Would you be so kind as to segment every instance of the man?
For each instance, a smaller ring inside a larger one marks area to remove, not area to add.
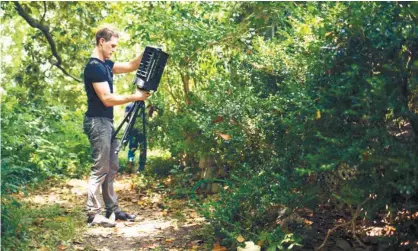
[[[119,168],[118,157],[115,151],[117,147],[118,143],[116,139],[112,139],[112,135],[115,130],[113,124],[113,106],[125,104],[130,102],[146,100],[150,94],[140,90],[136,90],[135,94],[127,95],[118,95],[113,92],[113,74],[118,74],[136,71],[143,55],[138,56],[131,61],[124,63],[113,62],[109,59],[115,51],[118,43],[119,34],[110,26],[104,26],[96,31],[96,45],[89,60],[84,70],[84,82],[88,100],[88,109],[85,115],[83,127],[89,139],[92,149],[92,155],[94,163],[91,169],[88,185],[88,196],[87,200],[88,220],[89,225],[98,225],[106,227],[113,227],[116,225],[114,221],[108,218],[113,218],[113,214],[116,219],[133,221],[136,216],[124,212],[119,208],[116,194],[113,186],[113,182]],[[98,197],[100,186],[102,189],[102,193],[106,211],[106,218],[101,213],[101,204]]]

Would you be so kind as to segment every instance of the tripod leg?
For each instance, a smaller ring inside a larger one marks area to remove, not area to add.
[[[141,171],[145,169],[145,165],[147,156],[147,148],[146,129],[146,120],[145,109],[145,105],[143,104],[141,108],[141,112],[142,124],[142,128],[143,140],[140,148],[139,161],[138,171]]]
[[[140,102],[138,101],[136,102],[135,102],[134,106],[131,111],[132,112],[132,116],[129,118],[129,122],[126,128],[125,129],[123,136],[117,149],[116,148],[116,153],[118,153],[119,152],[121,147],[125,147],[126,146],[128,142],[128,138],[133,127],[136,121],[136,117],[137,118],[140,106]],[[129,115],[130,114],[126,115],[129,116]],[[115,135],[116,137],[116,132]]]
[[[119,132],[123,126],[124,123],[127,122],[129,123],[130,119],[131,120],[133,113],[134,115],[134,110],[136,103],[134,103],[134,105],[126,115],[121,123],[117,128],[115,132],[112,136],[112,138],[115,138],[116,136]]]

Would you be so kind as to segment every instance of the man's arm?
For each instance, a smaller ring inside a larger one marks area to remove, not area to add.
[[[93,83],[93,86],[95,91],[99,98],[106,107],[109,107],[117,105],[125,104],[131,102],[142,100],[144,100],[148,98],[150,94],[146,92],[138,90],[134,94],[128,95],[119,95],[111,93],[110,90],[108,82],[95,82],[97,83]]]
[[[140,62],[142,58],[142,54],[139,55],[129,62],[115,62],[115,63],[112,69],[113,73],[116,74],[126,73],[134,71],[138,69]]]

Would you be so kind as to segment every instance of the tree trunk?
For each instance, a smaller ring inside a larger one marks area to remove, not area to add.
[[[208,156],[202,155],[200,158],[199,165],[200,170],[201,168],[201,179],[210,179],[217,178],[217,171],[218,169],[215,163],[214,158],[213,156]],[[219,184],[211,182],[207,182],[202,185],[202,189],[207,193],[215,193],[219,192]]]
[[[408,79],[408,77],[404,76],[406,77],[403,77],[400,84],[401,102],[401,113],[404,117],[408,119],[411,124],[412,128],[414,132],[415,142],[418,143],[418,115],[409,109],[409,104],[408,106],[409,100]]]
[[[190,101],[189,95],[190,85],[190,78],[188,74],[184,74],[181,72],[180,72],[183,84],[184,93],[185,97],[185,101],[187,105],[190,105],[191,102]]]

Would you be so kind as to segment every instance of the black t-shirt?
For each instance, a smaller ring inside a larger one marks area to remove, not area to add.
[[[86,115],[90,117],[104,117],[108,118],[113,119],[113,107],[106,107],[99,98],[94,89],[92,83],[99,82],[103,82],[107,81],[109,85],[111,94],[113,91],[113,74],[112,69],[114,64],[111,60],[107,60],[104,62],[97,58],[90,58],[84,70],[84,83],[88,101],[88,107]]]

